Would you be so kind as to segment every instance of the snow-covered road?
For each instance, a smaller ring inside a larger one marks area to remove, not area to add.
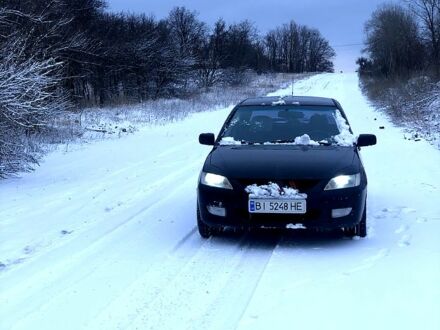
[[[334,97],[342,103],[356,134],[373,133],[378,136],[378,146],[363,149],[362,156],[369,178],[368,218],[369,235],[366,239],[350,240],[330,235],[318,235],[300,231],[282,233],[266,231],[239,236],[228,234],[205,241],[198,236],[195,224],[196,185],[198,174],[209,148],[196,144],[200,132],[218,132],[230,109],[195,114],[181,122],[144,129],[128,137],[97,142],[67,153],[57,152],[48,156],[40,168],[20,179],[0,181],[0,329],[269,329],[440,329],[440,152],[427,143],[404,140],[402,130],[392,126],[384,116],[374,111],[360,92],[356,74],[324,74],[295,84],[295,94]],[[290,88],[275,94],[290,94]]]

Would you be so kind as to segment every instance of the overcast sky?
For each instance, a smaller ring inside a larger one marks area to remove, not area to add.
[[[199,13],[199,17],[202,21],[211,24],[221,17],[228,23],[238,22],[242,20],[247,19],[255,23],[261,34],[292,19],[298,23],[319,29],[328,40],[337,52],[335,63],[336,70],[352,71],[356,69],[355,61],[361,55],[362,43],[364,39],[363,29],[365,21],[369,19],[371,13],[385,0],[213,0],[159,0],[155,1],[143,0],[108,0],[109,10],[117,12],[121,11],[152,14],[158,19],[166,17],[169,11],[176,6],[184,6]]]

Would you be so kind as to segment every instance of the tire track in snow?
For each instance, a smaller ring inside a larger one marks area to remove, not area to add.
[[[134,164],[129,165],[115,171],[106,172],[106,174],[99,177],[99,182],[105,182],[104,186],[101,184],[88,186],[86,190],[82,189],[80,193],[82,199],[88,199],[84,197],[89,196],[88,200],[95,200],[109,191],[113,187],[107,183],[114,181],[112,179],[121,177],[125,174],[134,172],[138,169],[142,169],[142,173],[150,171],[154,169],[158,169],[160,163],[168,163],[164,158],[167,156],[173,155],[173,163],[180,161],[184,164],[188,162],[187,154],[190,154],[181,148],[176,147],[172,147],[171,150],[166,150],[155,156],[150,158],[144,159]],[[31,211],[34,217],[44,215],[51,208],[55,210],[65,208],[66,200],[59,199],[50,194],[45,197],[43,197],[39,197],[39,206],[44,205],[44,208],[35,208],[32,204],[28,207],[23,207],[18,211],[23,214],[29,214]],[[2,208],[0,211],[0,218],[10,218],[15,208],[9,207],[11,208]],[[176,161],[175,156],[176,149],[182,153],[182,159]],[[86,205],[78,205],[72,212],[77,212],[88,206]],[[195,143],[191,141],[183,144],[184,148]],[[41,192],[34,192],[35,195]],[[18,214],[14,214],[15,218]],[[202,160],[199,157],[200,163]],[[19,205],[25,204],[24,202]]]
[[[162,319],[153,322],[153,313],[166,317],[172,313],[171,309],[174,301],[170,296],[180,292],[179,290],[189,286],[181,284],[182,280],[194,275],[193,270],[206,258],[215,254],[220,257],[221,250],[226,254],[222,256],[222,264],[228,264],[228,258],[233,259],[242,254],[246,243],[246,237],[229,237],[215,238],[205,241],[190,231],[160,263],[156,263],[150,267],[146,273],[131,284],[122,295],[116,298],[92,323],[88,324],[88,328],[101,328],[112,319],[115,329],[138,328],[167,328]],[[222,248],[216,248],[218,239],[222,243]],[[210,266],[205,266],[204,269],[208,270]],[[132,306],[128,311],[126,306]],[[195,285],[194,282],[188,285]]]
[[[175,253],[185,245],[191,238],[191,237],[197,233],[198,229],[199,228],[195,227],[193,229],[180,240],[172,250],[172,254]]]
[[[120,177],[127,173],[132,173],[138,169],[142,169],[144,172],[157,168],[159,163],[168,163],[164,158],[173,154],[173,161],[175,162],[176,151],[181,153],[179,157],[183,163],[188,161],[187,157],[190,153],[188,152],[194,144],[194,141],[188,141],[173,147],[171,147],[155,155],[150,155],[142,160],[112,171],[104,171],[103,175],[99,175],[99,182],[103,182],[105,183],[112,182],[112,178]],[[65,206],[66,201],[58,199],[57,196],[45,193],[41,194],[41,187],[31,189],[30,195],[25,195],[25,197],[21,197],[22,202],[18,205],[22,206],[18,211],[23,214],[27,214],[32,213],[34,217],[40,214],[44,215],[44,214],[50,206],[54,209],[61,208]],[[97,185],[89,185],[86,189],[82,189],[80,194],[83,199],[85,195],[95,199],[106,192],[106,191],[101,184]],[[11,218],[12,215],[17,216],[15,205],[10,207],[6,206],[0,209],[0,219],[4,219]],[[32,205],[26,206],[27,202],[23,198],[28,199],[30,196],[39,194],[39,206],[44,205],[44,208],[36,208]],[[73,190],[68,186],[63,187],[69,191]],[[72,182],[72,187],[76,187],[77,182]],[[14,205],[18,204],[16,199]],[[46,190],[43,187],[43,192]],[[198,157],[202,157],[200,154]]]
[[[191,328],[203,313],[211,321],[209,310],[215,303],[216,298],[223,301],[220,297],[234,279],[240,277],[240,271],[249,275],[254,272],[250,269],[246,269],[246,257],[250,257],[258,246],[252,242],[249,235],[242,236],[238,241],[236,235],[226,235],[212,238],[205,243],[190,260],[185,261],[184,265],[177,274],[173,275],[172,279],[152,297],[144,296],[145,306],[139,310],[137,317],[126,328],[158,329],[174,329],[177,323],[182,328]],[[276,243],[275,242],[268,249],[268,259]],[[261,255],[253,256],[261,261]],[[169,264],[175,266],[176,260]]]
[[[31,313],[35,315],[47,305],[53,305],[53,301],[69,292],[73,286],[79,286],[99,269],[112,268],[111,264],[119,257],[124,258],[121,252],[106,259],[106,251],[115,241],[115,236],[129,237],[134,234],[129,227],[141,216],[147,217],[152,208],[158,210],[163,209],[163,205],[171,204],[180,190],[186,191],[190,186],[194,185],[196,178],[184,180],[181,185],[176,185],[166,199],[158,199],[121,221],[105,229],[101,229],[98,235],[95,227],[86,233],[62,246],[55,249],[51,252],[45,254],[43,258],[55,261],[49,268],[40,269],[38,257],[33,260],[28,264],[16,269],[12,269],[1,277],[2,286],[9,282],[20,282],[15,274],[19,272],[23,275],[23,268],[27,268],[26,273],[21,279],[21,285],[17,285],[0,290],[4,293],[0,299],[2,310],[0,314],[11,315],[15,311],[19,316],[14,319],[27,318]],[[154,237],[156,231],[162,226],[170,224],[156,222],[152,224],[146,221],[145,236],[140,238],[148,241],[150,236]],[[125,246],[138,244],[137,240],[128,243],[118,242],[119,245]],[[62,290],[52,288],[51,283],[57,283],[57,287],[62,287]],[[22,308],[17,308],[13,301],[26,306]],[[179,243],[169,248],[177,251]],[[93,266],[86,269],[80,267],[84,264]],[[177,177],[170,177],[165,181],[172,181]],[[62,258],[63,255],[69,255],[68,259]],[[188,172],[182,170],[181,176]],[[43,291],[46,295],[38,296]],[[32,304],[25,303],[32,300]],[[15,297],[10,300],[6,297]],[[79,273],[77,269],[83,269]],[[112,248],[117,251],[117,247]],[[188,168],[195,165],[191,164]]]
[[[206,309],[203,315],[191,324],[191,329],[235,329],[248,306],[274,252],[277,248],[282,235],[278,232],[253,232],[247,238],[247,247],[239,263],[235,268],[229,280],[215,299]]]
[[[80,234],[85,235],[89,237],[88,241],[99,242],[99,237],[105,237],[115,230],[136,218],[138,216],[160,201],[159,196],[164,195],[164,190],[168,190],[168,187],[175,187],[174,182],[179,182],[188,175],[188,173],[196,172],[202,160],[198,159],[182,167],[173,173],[168,173],[166,176],[149,183],[144,189],[139,192],[140,195],[132,208],[137,208],[140,202],[139,197],[146,202],[148,201],[148,205],[132,212],[131,217],[121,219],[110,214],[105,214],[103,218],[106,220],[104,225],[102,220],[94,224],[84,232],[78,233],[68,242],[57,240],[58,245],[48,242],[44,243],[46,255],[51,251],[71,242]],[[59,212],[56,207],[53,211],[47,209],[47,205],[41,212],[47,214],[51,217],[57,216],[56,214],[62,212],[58,216],[61,217],[63,213],[67,213],[78,214],[80,210],[89,206],[87,205],[73,205],[67,207],[63,207]],[[27,254],[21,258],[19,263],[14,260],[10,260],[2,271],[5,272],[9,271],[10,266],[14,265],[19,266],[29,259],[34,259],[39,258],[37,249],[31,254]],[[101,191],[98,195],[111,191],[110,190]],[[125,187],[119,187],[120,190]],[[96,227],[100,227],[99,231]],[[109,221],[109,219],[116,218]]]

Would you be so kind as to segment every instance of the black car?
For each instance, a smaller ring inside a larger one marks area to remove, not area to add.
[[[213,133],[200,134],[199,143],[214,146],[204,164],[198,183],[197,218],[199,233],[205,239],[229,227],[240,230],[255,227],[274,228],[301,228],[325,230],[341,229],[349,236],[367,236],[366,216],[367,178],[359,153],[360,147],[376,144],[376,136],[368,134],[354,136],[341,106],[336,100],[324,97],[265,97],[245,100],[233,109],[216,139]]]

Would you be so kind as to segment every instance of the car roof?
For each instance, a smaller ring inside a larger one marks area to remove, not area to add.
[[[263,97],[251,98],[247,99],[240,103],[240,106],[263,106],[270,105],[274,106],[291,105],[318,106],[326,106],[337,107],[337,102],[330,98],[319,97],[301,96],[285,96],[281,97],[275,96],[273,97]]]

